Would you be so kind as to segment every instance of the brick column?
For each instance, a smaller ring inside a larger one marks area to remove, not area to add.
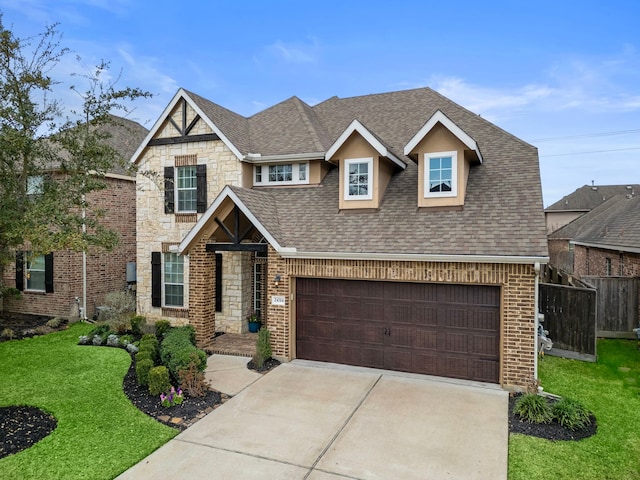
[[[268,252],[267,272],[265,282],[267,286],[266,291],[266,327],[270,329],[273,355],[290,359],[290,343],[289,312],[291,311],[290,298],[290,277],[286,270],[285,260],[269,245]],[[285,306],[272,305],[272,296],[285,296]],[[274,279],[276,275],[280,275],[281,279],[277,288],[274,283]]]
[[[189,323],[195,327],[198,346],[206,345],[213,339],[215,332],[215,255],[206,251],[206,237],[190,250],[189,259]]]

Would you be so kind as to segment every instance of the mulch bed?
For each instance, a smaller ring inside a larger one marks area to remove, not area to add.
[[[51,333],[55,331],[68,328],[66,322],[56,329],[47,326],[46,323],[54,317],[37,315],[4,312],[0,317],[0,333],[12,331],[11,337],[0,334],[0,342],[15,339],[20,339]]]
[[[597,431],[597,424],[595,416],[591,416],[591,423],[583,429],[575,431],[568,430],[556,422],[552,422],[548,424],[544,424],[530,423],[526,421],[522,421],[519,416],[513,412],[515,403],[519,395],[511,394],[509,398],[509,433],[518,433],[537,437],[553,441],[574,441],[583,439],[594,435]]]
[[[9,406],[0,408],[0,459],[19,452],[31,446],[49,435],[57,427],[57,420],[50,414],[32,406]]]

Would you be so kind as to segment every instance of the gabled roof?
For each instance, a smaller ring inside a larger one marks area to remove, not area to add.
[[[343,132],[334,143],[330,146],[325,155],[325,160],[330,160],[333,156],[354,132],[358,133],[377,151],[379,155],[387,158],[399,167],[405,170],[406,166],[406,163],[395,155],[385,143],[385,142],[372,132],[370,131],[356,119],[351,122],[351,123]]]
[[[563,227],[549,235],[549,239],[566,239],[578,244],[582,244],[622,250],[640,251],[640,195],[631,196],[623,195],[617,195]]]
[[[457,125],[448,118],[445,114],[438,110],[432,115],[421,129],[412,137],[404,148],[404,154],[408,156],[411,152],[426,135],[432,130],[434,126],[440,123],[463,143],[468,149],[475,151],[475,152],[481,164],[482,162],[482,156],[475,140],[466,133]]]
[[[617,195],[640,194],[640,185],[636,184],[630,184],[626,185],[585,185],[577,189],[570,194],[565,196],[561,199],[545,209],[545,212],[561,212],[565,211],[578,212],[587,212],[595,208],[604,202]]]

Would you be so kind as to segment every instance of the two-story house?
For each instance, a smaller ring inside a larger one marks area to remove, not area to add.
[[[115,167],[103,178],[106,188],[89,193],[86,199],[87,203],[102,210],[101,225],[119,234],[120,242],[112,252],[91,248],[84,257],[81,251],[63,250],[35,257],[31,256],[29,245],[25,245],[16,252],[16,263],[3,272],[5,285],[14,285],[21,293],[20,299],[4,298],[3,307],[6,312],[46,316],[71,317],[70,312],[91,317],[97,313],[97,307],[104,304],[105,297],[108,293],[127,290],[127,264],[133,265],[136,260],[136,248],[135,239],[136,225],[135,206],[136,192],[135,177],[123,168]],[[104,141],[115,150],[121,158],[128,159],[148,133],[146,128],[134,121],[120,117],[114,117],[114,122],[101,127],[108,136]],[[54,179],[63,175],[60,166],[51,164],[43,173]],[[35,195],[42,186],[43,177],[37,175],[28,185]]]
[[[522,388],[530,384],[537,372],[535,347],[537,271],[548,260],[537,150],[428,88],[341,99],[335,96],[312,107],[294,97],[246,118],[181,88],[132,158],[142,172],[157,172],[138,176],[137,221],[138,310],[142,315],[195,325],[200,343],[208,343],[216,331],[245,332],[247,315],[255,311],[270,330],[275,355],[285,359],[300,358],[475,380]]]

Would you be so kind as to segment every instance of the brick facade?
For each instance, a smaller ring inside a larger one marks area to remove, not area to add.
[[[573,267],[574,273],[577,277],[586,276],[609,276],[632,277],[640,277],[640,253],[621,252],[613,250],[575,245],[574,250],[574,262]]]
[[[136,229],[136,187],[133,178],[109,177],[104,180],[108,185],[106,189],[95,191],[87,196],[87,201],[104,209],[104,216],[100,221],[106,228],[116,231],[120,237],[120,244],[111,252],[100,251],[96,249],[91,250],[87,256],[87,316],[93,316],[97,306],[103,305],[105,295],[111,292],[124,290],[127,286],[126,277],[126,263],[136,261],[135,233]],[[4,310],[10,312],[52,316],[68,317],[77,297],[82,301],[83,292],[82,277],[82,254],[74,251],[59,251],[54,253],[53,269],[54,275],[53,283],[54,293],[24,291],[20,300],[6,299],[4,303]],[[15,264],[4,271],[4,280],[6,285],[15,285]]]
[[[524,388],[531,384],[534,374],[534,356],[535,271],[533,265],[503,264],[407,262],[395,261],[317,260],[283,259],[269,246],[266,281],[267,286],[266,325],[271,332],[272,345],[274,354],[285,359],[295,358],[295,277],[359,279],[466,284],[497,285],[502,290],[501,385],[506,388]],[[215,329],[215,313],[207,303],[211,301],[211,283],[207,288],[205,276],[213,269],[211,262],[215,255],[205,253],[201,242],[191,253],[192,271],[196,264],[204,267],[204,271],[191,277],[190,303],[190,322],[198,329],[198,338],[205,340]],[[271,296],[285,296],[285,306],[272,305]],[[276,287],[273,279],[280,274],[281,280]],[[199,311],[194,308],[196,304],[208,305]],[[203,295],[207,298],[199,299]]]

